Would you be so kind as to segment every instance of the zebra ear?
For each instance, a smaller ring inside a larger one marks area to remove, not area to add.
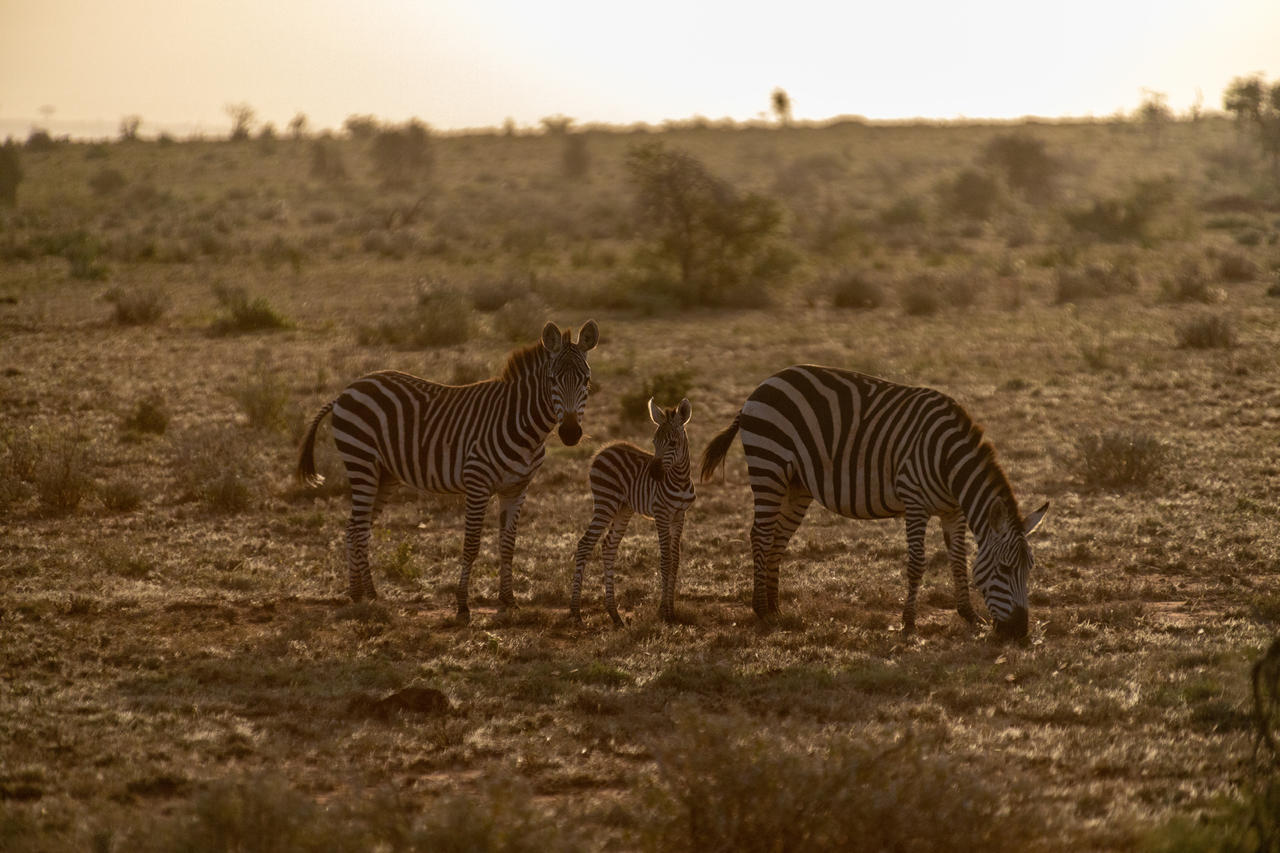
[[[651,421],[656,425],[660,425],[665,421],[665,416],[662,408],[655,403],[653,396],[648,401],[647,405]]]
[[[1026,516],[1023,522],[1024,535],[1029,536],[1041,525],[1049,507],[1049,503],[1047,500],[1043,505],[1033,512]]]
[[[592,349],[597,345],[599,338],[598,323],[594,320],[588,320],[582,327],[579,333],[578,346],[583,351],[587,351]]]
[[[553,354],[559,352],[563,345],[563,338],[560,330],[554,322],[548,321],[542,332],[541,338],[543,347],[549,352]]]
[[[682,424],[686,424],[690,421],[692,413],[692,407],[690,402],[687,398],[683,398],[677,408],[677,413]]]

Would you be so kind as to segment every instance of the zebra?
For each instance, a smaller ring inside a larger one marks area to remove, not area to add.
[[[391,486],[397,480],[424,492],[465,494],[465,535],[456,597],[458,622],[469,621],[468,590],[471,569],[479,550],[482,524],[490,500],[496,493],[499,501],[499,611],[515,607],[511,568],[518,518],[531,480],[544,459],[546,438],[555,426],[563,443],[576,446],[583,433],[581,426],[590,383],[587,353],[599,343],[598,324],[592,319],[582,326],[576,345],[568,328],[562,332],[552,321],[545,324],[540,341],[509,354],[501,377],[461,386],[448,386],[396,371],[374,372],[353,382],[314,416],[301,447],[296,473],[306,482],[316,486],[324,479],[316,473],[313,450],[320,421],[331,412],[335,444],[346,469],[351,489],[351,513],[346,532],[349,597],[356,602],[377,597],[367,559],[371,525]]]
[[[914,632],[917,594],[924,567],[924,536],[930,516],[940,516],[952,573],[957,612],[971,624],[977,621],[968,594],[966,521],[979,544],[973,577],[995,622],[997,637],[1022,639],[1028,634],[1027,584],[1034,561],[1026,539],[1044,519],[1048,503],[1021,519],[1011,487],[979,425],[949,396],[929,388],[908,386],[837,368],[801,365],[785,368],[760,384],[749,396],[731,424],[711,440],[702,457],[701,477],[706,482],[723,462],[736,432],[740,431],[755,505],[751,537],[754,575],[753,610],[765,620],[778,612],[778,570],[784,550],[813,500],[843,516],[862,519],[904,517],[908,542],[907,593],[903,610],[903,634]]]
[[[576,550],[570,614],[573,619],[580,622],[580,599],[584,567],[605,529],[609,531],[601,547],[604,573],[606,608],[614,624],[620,627],[623,623],[617,611],[614,595],[613,568],[618,548],[633,512],[654,519],[659,536],[662,589],[659,614],[664,621],[675,621],[674,598],[685,513],[696,497],[690,473],[688,440],[685,428],[692,415],[691,403],[686,397],[674,408],[659,407],[651,397],[648,402],[650,418],[657,427],[653,437],[654,453],[650,453],[628,442],[614,442],[600,450],[591,463],[589,479],[594,501],[593,517]]]

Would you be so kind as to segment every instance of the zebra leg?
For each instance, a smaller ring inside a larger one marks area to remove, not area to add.
[[[660,545],[665,537],[666,541],[664,563],[662,596],[660,607],[660,617],[666,622],[675,622],[674,600],[680,560],[680,550],[684,519],[684,511],[679,511],[672,514],[669,520],[659,523],[659,533]],[[666,532],[664,537],[664,527]]]
[[[585,567],[591,556],[600,537],[613,521],[614,514],[604,503],[596,502],[592,518],[586,531],[579,541],[575,553],[575,568],[571,591],[570,617],[581,623],[580,605],[582,584]]]
[[[908,507],[905,513],[906,532],[908,541],[907,594],[903,611],[903,636],[912,634],[915,628],[916,606],[918,592],[924,569],[925,541],[925,533],[930,516],[927,511],[917,507]]]
[[[970,599],[968,572],[968,546],[965,529],[966,524],[963,514],[958,511],[942,516],[942,527],[945,546],[949,556],[957,613],[971,625],[976,624],[977,618]]]
[[[775,614],[779,612],[779,573],[781,561],[790,540],[800,525],[812,500],[812,496],[793,485],[780,509],[767,564],[768,575],[766,589],[769,612]]]
[[[464,624],[470,621],[470,615],[468,603],[470,575],[472,566],[479,552],[482,526],[489,499],[489,493],[469,492],[466,497],[465,528],[461,569],[456,593],[457,603],[457,622]]]
[[[376,591],[373,584],[369,564],[368,551],[372,522],[380,490],[381,472],[377,466],[369,467],[348,458],[345,462],[351,489],[351,514],[346,530],[345,542],[348,570],[348,596],[355,602],[376,598]]]
[[[499,543],[499,611],[517,609],[513,589],[512,564],[518,521],[527,490],[528,482],[524,482],[517,491],[500,494],[499,499],[500,538]]]
[[[626,530],[632,515],[632,509],[625,507],[620,507],[601,546],[604,577],[606,609],[614,625],[620,627],[624,624],[617,610],[614,592],[614,567],[620,542]]]

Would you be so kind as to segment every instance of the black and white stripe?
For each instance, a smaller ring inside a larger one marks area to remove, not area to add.
[[[598,342],[598,325],[590,320],[581,329],[577,345],[553,323],[545,325],[540,342],[510,354],[502,377],[463,386],[447,386],[395,371],[378,372],[356,380],[315,415],[301,448],[298,475],[314,485],[322,479],[316,474],[313,455],[316,432],[321,420],[332,411],[335,443],[351,484],[352,510],[346,533],[350,597],[357,601],[376,596],[367,558],[371,525],[388,487],[397,480],[425,492],[466,495],[464,547],[457,591],[458,618],[464,621],[469,617],[468,596],[470,570],[479,550],[481,529],[488,502],[496,493],[500,510],[500,566],[499,607],[514,607],[511,566],[518,519],[529,483],[543,461],[548,433],[559,424],[558,435],[569,446],[579,442],[590,377],[586,354]]]
[[[924,567],[924,536],[929,517],[940,516],[951,564],[957,611],[970,622],[975,620],[968,593],[966,521],[979,545],[973,576],[1001,635],[1024,637],[1028,631],[1027,581],[1034,562],[1025,538],[1042,520],[1048,504],[1021,520],[1010,485],[981,429],[955,400],[935,390],[898,384],[841,369],[805,365],[789,367],[764,381],[750,395],[732,424],[713,439],[702,457],[702,477],[706,481],[721,464],[739,428],[754,497],[754,520],[751,532],[754,575],[753,608],[762,619],[778,612],[778,573],[781,556],[813,499],[838,514],[855,518],[905,517],[908,543],[907,594],[903,612],[904,632],[914,631],[917,592]]]
[[[648,403],[651,418],[657,427],[653,438],[654,454],[626,442],[614,442],[598,452],[591,464],[589,479],[594,501],[593,517],[576,550],[571,605],[571,616],[580,621],[580,600],[584,568],[602,534],[608,530],[601,548],[604,571],[606,609],[615,625],[622,625],[614,597],[613,569],[619,543],[634,513],[654,519],[659,538],[662,587],[659,614],[664,621],[674,621],[674,599],[685,513],[696,497],[691,477],[686,425],[691,418],[691,403],[684,398],[676,408],[667,409],[657,406],[651,398]]]

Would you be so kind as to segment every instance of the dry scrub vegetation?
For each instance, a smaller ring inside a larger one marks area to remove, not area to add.
[[[1259,156],[1225,119],[1172,123],[1157,137],[1130,123],[997,126],[672,127],[660,133],[584,132],[448,136],[357,121],[341,137],[25,146],[15,206],[0,209],[0,841],[4,850],[1093,849],[1218,849],[1246,841],[1249,667],[1275,635],[1280,614],[1280,205]],[[783,620],[762,631],[748,608],[750,495],[739,448],[690,510],[674,627],[657,622],[657,538],[639,529],[624,542],[618,565],[623,629],[610,629],[596,576],[587,585],[584,628],[566,619],[573,548],[589,517],[588,458],[605,441],[649,435],[635,409],[650,394],[695,402],[690,444],[697,454],[764,376],[800,361],[848,367],[951,392],[986,426],[1024,506],[1051,499],[1032,588],[1033,642],[1005,647],[971,635],[955,615],[939,536],[933,532],[916,639],[898,634],[906,552],[900,522],[854,523],[814,509],[783,563]],[[459,500],[399,493],[376,526],[371,552],[382,599],[357,607],[343,602],[344,477],[326,436],[320,443],[324,488],[307,491],[289,478],[304,418],[362,372],[391,367],[459,384],[494,374],[514,341],[533,340],[548,317],[575,327],[591,316],[602,325],[582,446],[565,449],[553,438],[526,505],[516,552],[517,613],[496,617],[496,540],[491,518],[473,585],[473,625],[450,623],[463,516]]]

